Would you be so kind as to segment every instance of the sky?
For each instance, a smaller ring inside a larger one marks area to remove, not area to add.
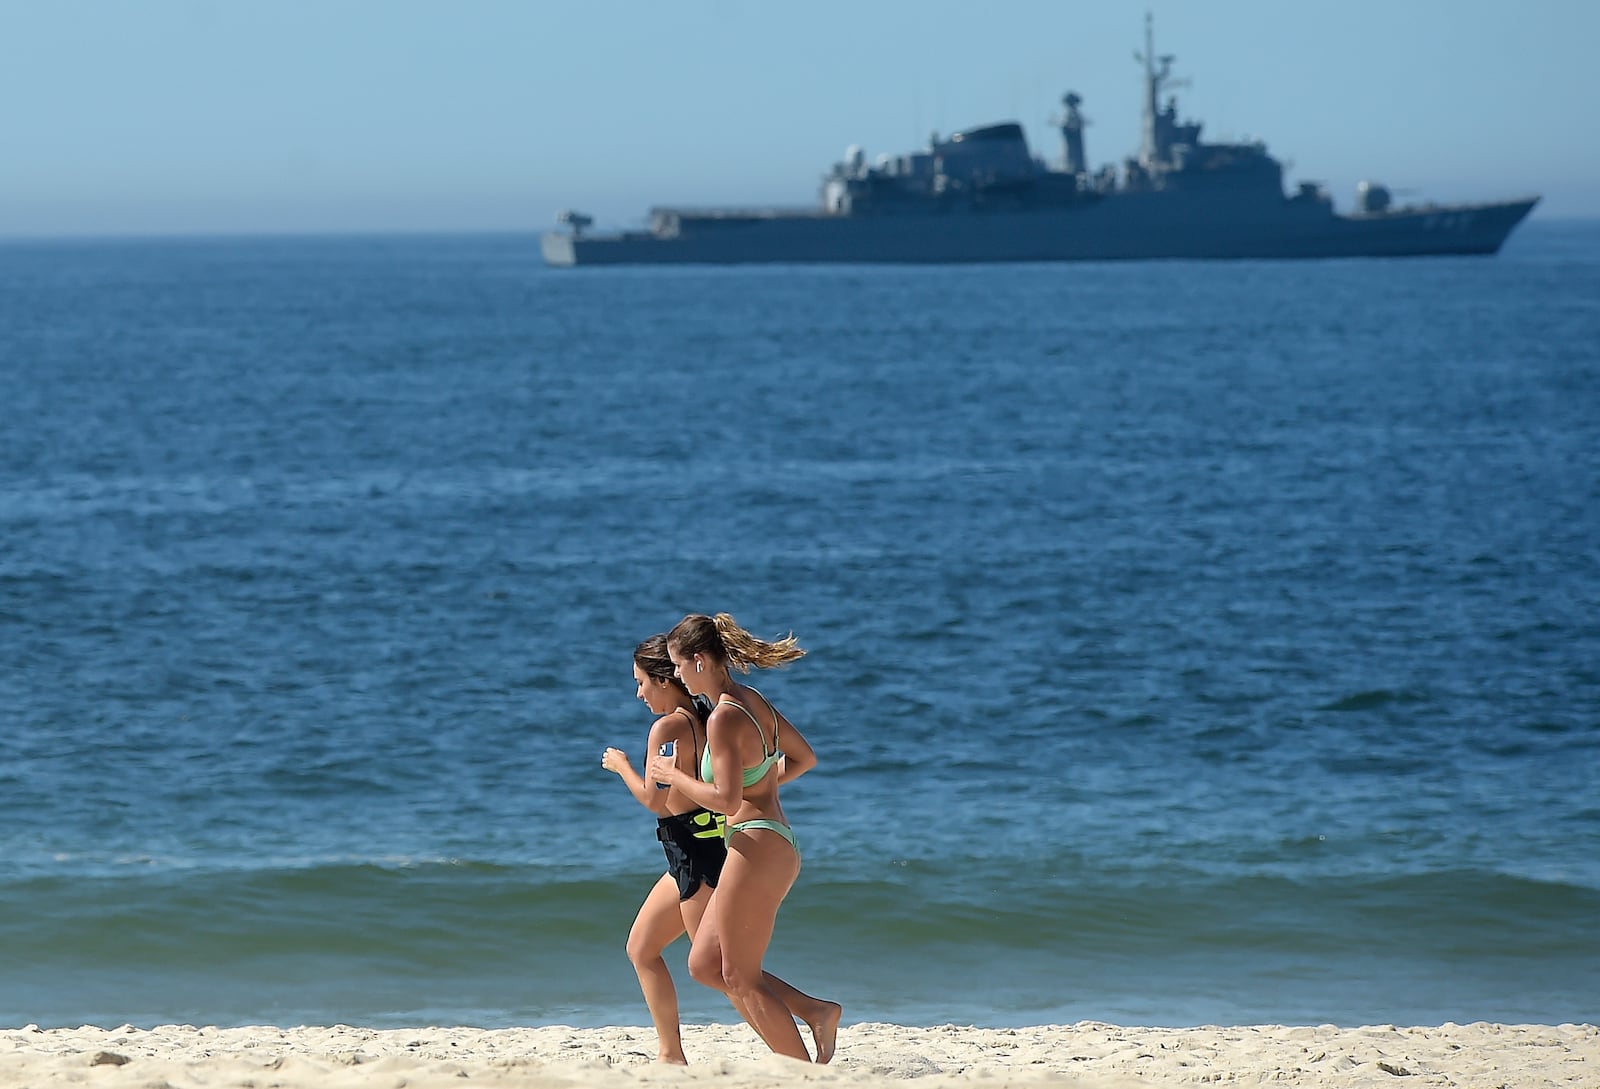
[[[1542,194],[1537,218],[1600,217],[1600,99],[1592,69],[1600,41],[1600,1],[1586,0],[626,0],[0,0],[0,237],[547,230],[566,207],[590,213],[600,226],[640,226],[653,205],[810,205],[826,170],[856,144],[870,156],[924,149],[930,135],[1011,119],[1023,123],[1036,156],[1057,160],[1061,139],[1050,123],[1068,89],[1082,95],[1090,165],[1118,162],[1138,149],[1144,14],[1153,14],[1157,54],[1173,54],[1180,115],[1204,122],[1207,139],[1261,138],[1286,165],[1286,182],[1321,181],[1348,212],[1358,180],[1377,179],[1408,200],[1469,201]]]

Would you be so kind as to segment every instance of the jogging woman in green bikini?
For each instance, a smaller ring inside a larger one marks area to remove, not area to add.
[[[778,787],[815,767],[817,758],[808,742],[757,690],[733,680],[730,672],[783,665],[804,655],[792,636],[774,643],[754,638],[726,614],[686,616],[668,635],[668,654],[688,691],[713,703],[706,725],[708,739],[699,776],[686,773],[669,757],[652,757],[648,774],[653,781],[671,786],[696,805],[727,815],[728,857],[693,940],[688,965],[692,978],[723,993],[775,1053],[803,1060],[812,1059],[784,1000],[761,970],[778,910],[801,869],[798,845],[779,804]],[[828,1062],[833,1053],[841,1008],[826,1002],[827,1018],[807,1020],[815,1038],[817,1062]]]

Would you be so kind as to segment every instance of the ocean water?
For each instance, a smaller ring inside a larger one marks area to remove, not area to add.
[[[1600,223],[1532,221],[1494,259],[954,267],[545,270],[530,236],[7,243],[0,257],[0,1024],[647,1024],[623,944],[633,912],[662,865],[651,818],[598,763],[607,744],[638,754],[650,716],[632,695],[630,649],[686,612],[728,610],[758,634],[797,633],[809,656],[756,680],[818,748],[820,768],[784,791],[805,859],[767,963],[801,987],[842,1001],[847,1021],[1016,1025],[1094,1020],[1146,1024],[1600,1021]],[[724,1002],[686,978],[681,941],[670,952],[688,1021],[732,1020]]]

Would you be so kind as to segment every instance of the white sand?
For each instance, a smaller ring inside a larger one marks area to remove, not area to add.
[[[1600,1030],[1591,1025],[1447,1024],[1432,1028],[1360,1027],[1123,1028],[1094,1021],[1074,1025],[1007,1029],[856,1024],[842,1027],[835,1061],[821,1068],[773,1057],[743,1025],[687,1026],[684,1044],[694,1065],[686,1068],[655,1065],[655,1036],[649,1028],[406,1029],[372,1030],[344,1026],[209,1028],[187,1026],[0,1030],[0,1086],[99,1086],[132,1089],[313,1089],[458,1089],[472,1085],[598,1089],[711,1083],[731,1089],[760,1089],[799,1082],[867,1087],[913,1080],[920,1089],[961,1085],[981,1089],[1040,1084],[1103,1086],[1243,1085],[1493,1089],[1600,1088]]]

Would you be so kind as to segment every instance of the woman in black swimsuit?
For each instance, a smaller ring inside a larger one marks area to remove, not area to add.
[[[638,912],[628,937],[627,948],[659,1039],[659,1062],[686,1064],[682,1046],[676,990],[662,954],[665,948],[682,934],[695,932],[727,855],[721,817],[702,808],[675,789],[658,789],[635,772],[624,751],[607,747],[602,756],[602,767],[617,774],[638,802],[658,816],[657,834],[666,855],[668,868],[652,888]],[[705,744],[704,713],[674,674],[664,635],[655,635],[635,648],[633,671],[639,697],[657,716],[647,736],[647,753],[657,753],[668,743],[674,744],[677,765],[693,775]]]
[[[637,913],[626,946],[658,1035],[658,1061],[685,1065],[676,990],[663,956],[664,949],[686,931],[693,940],[727,856],[723,817],[699,806],[677,788],[658,788],[636,773],[623,750],[607,747],[602,756],[602,767],[617,774],[637,800],[658,817],[657,837],[663,845],[668,869],[653,887]],[[655,635],[635,648],[633,670],[638,696],[657,716],[647,738],[647,753],[656,754],[669,742],[674,744],[673,764],[692,778],[697,777],[706,745],[705,713],[678,678],[668,653],[666,635]],[[839,1005],[806,995],[775,976],[766,974],[765,981],[795,1016],[805,1022],[831,1058],[831,1043],[840,1015]]]

